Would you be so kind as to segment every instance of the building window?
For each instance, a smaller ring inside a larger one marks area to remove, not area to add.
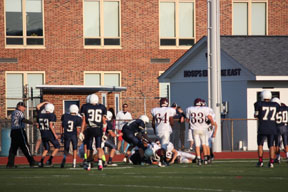
[[[160,14],[159,19],[160,27],[159,32],[160,30],[160,47],[191,47],[195,42],[195,11],[194,0],[160,0],[159,12]]]
[[[28,98],[28,105],[34,107],[32,108],[36,107],[36,105],[40,103],[40,98],[41,100],[40,90],[35,88],[37,86],[35,85],[40,85],[44,84],[44,71],[43,73],[35,72],[6,72],[6,100],[7,114],[9,115],[15,108],[16,104],[20,101],[22,101],[26,99],[24,98]]]
[[[70,110],[69,109],[72,104],[74,104],[78,106],[79,109],[80,107],[80,101],[78,100],[64,100],[63,103],[64,101],[63,110],[63,114],[66,113],[70,113]]]
[[[121,84],[121,79],[120,72],[84,72],[84,85],[89,86],[120,86]]]
[[[88,47],[88,46],[93,47],[120,46],[120,0],[84,0],[84,45]]]
[[[262,0],[263,1],[257,0],[234,0],[233,5],[233,35],[267,35],[267,2]]]
[[[168,98],[169,100],[170,96],[170,83],[159,83],[159,97],[162,98]],[[163,72],[165,71],[160,71],[159,73],[159,77]]]
[[[6,46],[10,47],[21,46],[19,47],[43,46],[44,44],[43,16],[43,0],[5,0],[5,4],[6,38]]]

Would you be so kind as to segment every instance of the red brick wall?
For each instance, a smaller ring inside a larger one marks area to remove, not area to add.
[[[150,109],[158,105],[158,100],[154,98],[159,96],[158,83],[157,79],[159,72],[165,70],[187,51],[174,49],[167,50],[159,49],[159,0],[121,0],[121,37],[122,49],[83,49],[83,19],[82,0],[45,0],[44,8],[45,36],[45,49],[5,49],[4,12],[4,1],[0,0],[0,58],[17,58],[19,62],[15,64],[4,63],[0,63],[0,118],[5,117],[5,71],[46,71],[46,84],[57,85],[83,85],[84,71],[121,71],[122,79],[122,86],[127,87],[127,91],[121,94],[121,102],[127,102],[134,118],[144,113],[144,100],[143,95],[147,98],[146,102],[147,112],[150,113]],[[287,0],[274,0],[269,2],[269,35],[287,35],[288,5]],[[207,34],[207,0],[196,0],[196,41]],[[232,0],[221,0],[221,34],[226,35],[230,35],[232,31],[231,26],[231,18]],[[65,97],[51,95],[46,98],[56,104],[56,109],[62,108],[62,99]],[[170,63],[158,64],[151,64],[150,58],[170,58]],[[115,101],[109,97],[109,102]],[[86,95],[80,98],[83,100]]]

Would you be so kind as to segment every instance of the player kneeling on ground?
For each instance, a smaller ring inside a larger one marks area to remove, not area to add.
[[[131,153],[131,149],[136,146],[139,148],[139,153],[141,160],[144,158],[144,152],[145,148],[141,139],[136,136],[139,133],[143,135],[143,137],[147,137],[147,135],[145,133],[145,124],[149,122],[149,118],[145,115],[141,115],[139,119],[133,120],[125,124],[122,130],[123,135],[123,139],[130,144],[130,145],[125,155],[125,157],[128,161],[129,158],[128,158]]]
[[[77,105],[73,104],[74,105],[71,105],[69,109],[70,112],[71,113],[62,115],[61,120],[62,121],[61,136],[64,140],[64,156],[61,164],[61,168],[64,168],[66,160],[66,155],[70,154],[69,153],[69,147],[71,142],[72,142],[73,150],[73,162],[72,167],[75,168],[76,168],[76,163],[77,147],[78,141],[77,132],[77,128],[81,128],[82,120],[82,119],[78,114],[79,109]]]

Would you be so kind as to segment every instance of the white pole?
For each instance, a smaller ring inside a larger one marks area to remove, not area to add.
[[[218,126],[218,130],[216,136],[215,142],[213,146],[213,151],[218,152],[222,152],[221,131],[221,105],[222,101],[221,96],[221,66],[220,51],[221,53],[220,44],[220,20],[219,18],[220,12],[219,0],[208,0],[208,37],[207,41],[208,57],[208,71],[210,66],[210,78],[208,76],[208,80],[210,80],[210,86],[208,83],[208,87],[210,88],[208,97],[211,96],[211,107],[215,113],[216,122]]]

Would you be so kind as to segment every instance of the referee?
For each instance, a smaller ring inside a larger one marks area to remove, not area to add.
[[[26,133],[24,129],[25,128],[25,124],[33,124],[32,122],[26,119],[25,119],[23,111],[24,112],[26,108],[26,107],[24,103],[19,101],[16,107],[16,110],[14,110],[11,116],[11,135],[10,133],[11,140],[11,144],[9,152],[8,162],[6,167],[9,168],[15,168],[14,162],[17,151],[19,146],[29,162],[30,166],[32,167],[36,166],[36,163],[30,151],[29,146],[27,141],[27,137]]]

